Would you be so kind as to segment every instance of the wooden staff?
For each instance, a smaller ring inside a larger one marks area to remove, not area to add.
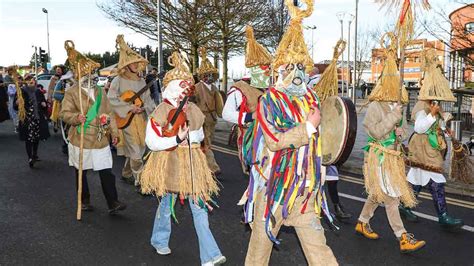
[[[77,203],[77,213],[76,218],[79,222],[80,221],[82,217],[82,190],[83,168],[83,157],[84,135],[84,122],[81,122],[80,139],[80,152],[79,157],[78,174]],[[79,62],[77,67],[78,73],[78,91],[80,110],[80,114],[82,115],[84,114],[83,109],[82,100],[81,89],[82,91],[81,84],[81,70]]]

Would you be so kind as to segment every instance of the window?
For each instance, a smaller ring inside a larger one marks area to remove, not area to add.
[[[474,33],[474,22],[469,22],[471,23],[467,23],[465,26],[465,29],[466,33]]]

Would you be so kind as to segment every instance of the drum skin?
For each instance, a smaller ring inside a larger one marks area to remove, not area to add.
[[[335,96],[331,96],[322,103],[321,110],[321,116],[322,160],[323,165],[335,165],[340,166],[348,159],[355,143],[357,128],[357,116],[354,104],[352,102],[349,98]]]

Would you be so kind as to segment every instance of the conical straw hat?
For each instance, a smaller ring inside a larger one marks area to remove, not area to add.
[[[306,10],[302,10],[293,5],[293,0],[285,0],[285,4],[288,8],[291,18],[289,25],[281,40],[276,52],[273,64],[273,68],[276,69],[285,64],[293,64],[302,63],[306,68],[306,72],[309,72],[314,66],[313,60],[309,54],[306,44],[304,40],[302,24],[303,18],[309,17],[313,11],[313,0],[304,0],[307,7]]]
[[[264,48],[261,44],[256,41],[254,34],[253,28],[249,25],[247,25],[246,30],[247,46],[246,44],[245,64],[248,69],[249,68],[256,66],[266,65],[270,65],[272,61],[272,57],[266,48]]]
[[[85,56],[76,50],[73,41],[69,40],[66,40],[64,46],[66,50],[68,58],[69,66],[73,71],[75,79],[77,79],[80,71],[81,76],[87,75],[92,73],[101,66],[100,64]]]
[[[168,83],[174,80],[185,80],[191,83],[192,84],[194,84],[194,80],[192,75],[188,68],[185,64],[183,59],[180,53],[176,51],[175,50],[169,58],[168,56],[168,61],[169,65],[173,66],[174,68],[166,73],[163,79],[163,84],[165,88],[167,87]]]
[[[321,78],[314,88],[322,103],[326,98],[339,94],[338,93],[338,82],[337,65],[337,61],[339,57],[343,52],[347,43],[341,39],[337,43],[334,49],[333,58],[330,64],[321,76]]]
[[[130,48],[126,43],[123,35],[119,34],[116,39],[116,48],[120,50],[119,62],[117,68],[119,73],[121,73],[124,67],[125,67],[130,64],[134,63],[138,63],[138,71],[144,71],[149,62],[143,57],[139,54]]]
[[[449,82],[443,74],[441,69],[441,65],[434,49],[428,49],[423,52],[422,59],[423,57],[422,66],[423,64],[424,77],[421,81],[421,87],[418,98],[420,100],[431,100],[450,101],[455,102],[456,100],[449,86]]]
[[[201,76],[207,74],[216,74],[218,73],[218,69],[214,67],[207,57],[207,51],[205,47],[201,47],[199,51],[201,59],[201,63],[197,70],[198,75]]]
[[[384,51],[385,60],[384,67],[382,71],[381,75],[377,81],[376,85],[372,92],[368,97],[369,101],[377,101],[396,102],[399,100],[400,80],[400,75],[398,71],[396,59],[397,53],[397,40],[395,36],[392,32],[387,32],[382,36],[381,41],[381,46]],[[400,101],[403,103],[408,103],[408,93],[405,87],[403,85],[401,97]],[[385,37],[390,37],[390,43],[386,48],[384,44]]]

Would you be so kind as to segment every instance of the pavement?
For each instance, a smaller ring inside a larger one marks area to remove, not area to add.
[[[88,175],[92,202],[96,208],[95,212],[83,213],[83,220],[79,222],[75,219],[76,196],[74,180],[74,170],[67,165],[67,159],[61,152],[61,137],[57,134],[40,144],[39,155],[42,160],[32,170],[28,166],[23,142],[19,141],[10,124],[6,122],[0,124],[0,247],[0,265],[199,265],[199,255],[197,239],[192,223],[192,217],[188,206],[176,205],[178,224],[173,223],[170,244],[172,255],[160,257],[149,244],[157,203],[157,198],[141,196],[135,192],[135,188],[120,181],[118,177],[123,163],[123,158],[115,158],[113,171],[117,176],[117,187],[120,201],[127,203],[128,207],[121,215],[108,216],[105,200],[101,192],[100,181],[96,173]],[[414,233],[416,237],[427,241],[427,246],[415,254],[404,255],[399,252],[398,243],[390,229],[381,206],[370,224],[383,237],[376,241],[365,239],[355,234],[353,229],[365,199],[364,189],[359,176],[342,175],[339,184],[341,200],[347,210],[355,216],[347,223],[340,225],[340,230],[334,232],[326,228],[325,234],[328,243],[341,265],[472,265],[474,261],[472,246],[474,242],[474,205],[471,198],[465,196],[449,195],[448,206],[451,215],[464,219],[466,225],[457,232],[442,231],[437,223],[431,200],[426,194],[422,195],[421,204],[415,209],[422,217],[419,223],[405,223],[407,230]],[[217,161],[222,167],[220,196],[216,199],[221,207],[210,213],[209,222],[215,238],[222,252],[227,258],[227,265],[243,265],[250,235],[250,229],[240,223],[241,208],[236,205],[248,182],[247,178],[241,174],[240,164],[234,150],[217,144],[214,148]],[[282,240],[281,245],[273,249],[270,265],[307,265],[294,229],[283,227],[279,235]]]

